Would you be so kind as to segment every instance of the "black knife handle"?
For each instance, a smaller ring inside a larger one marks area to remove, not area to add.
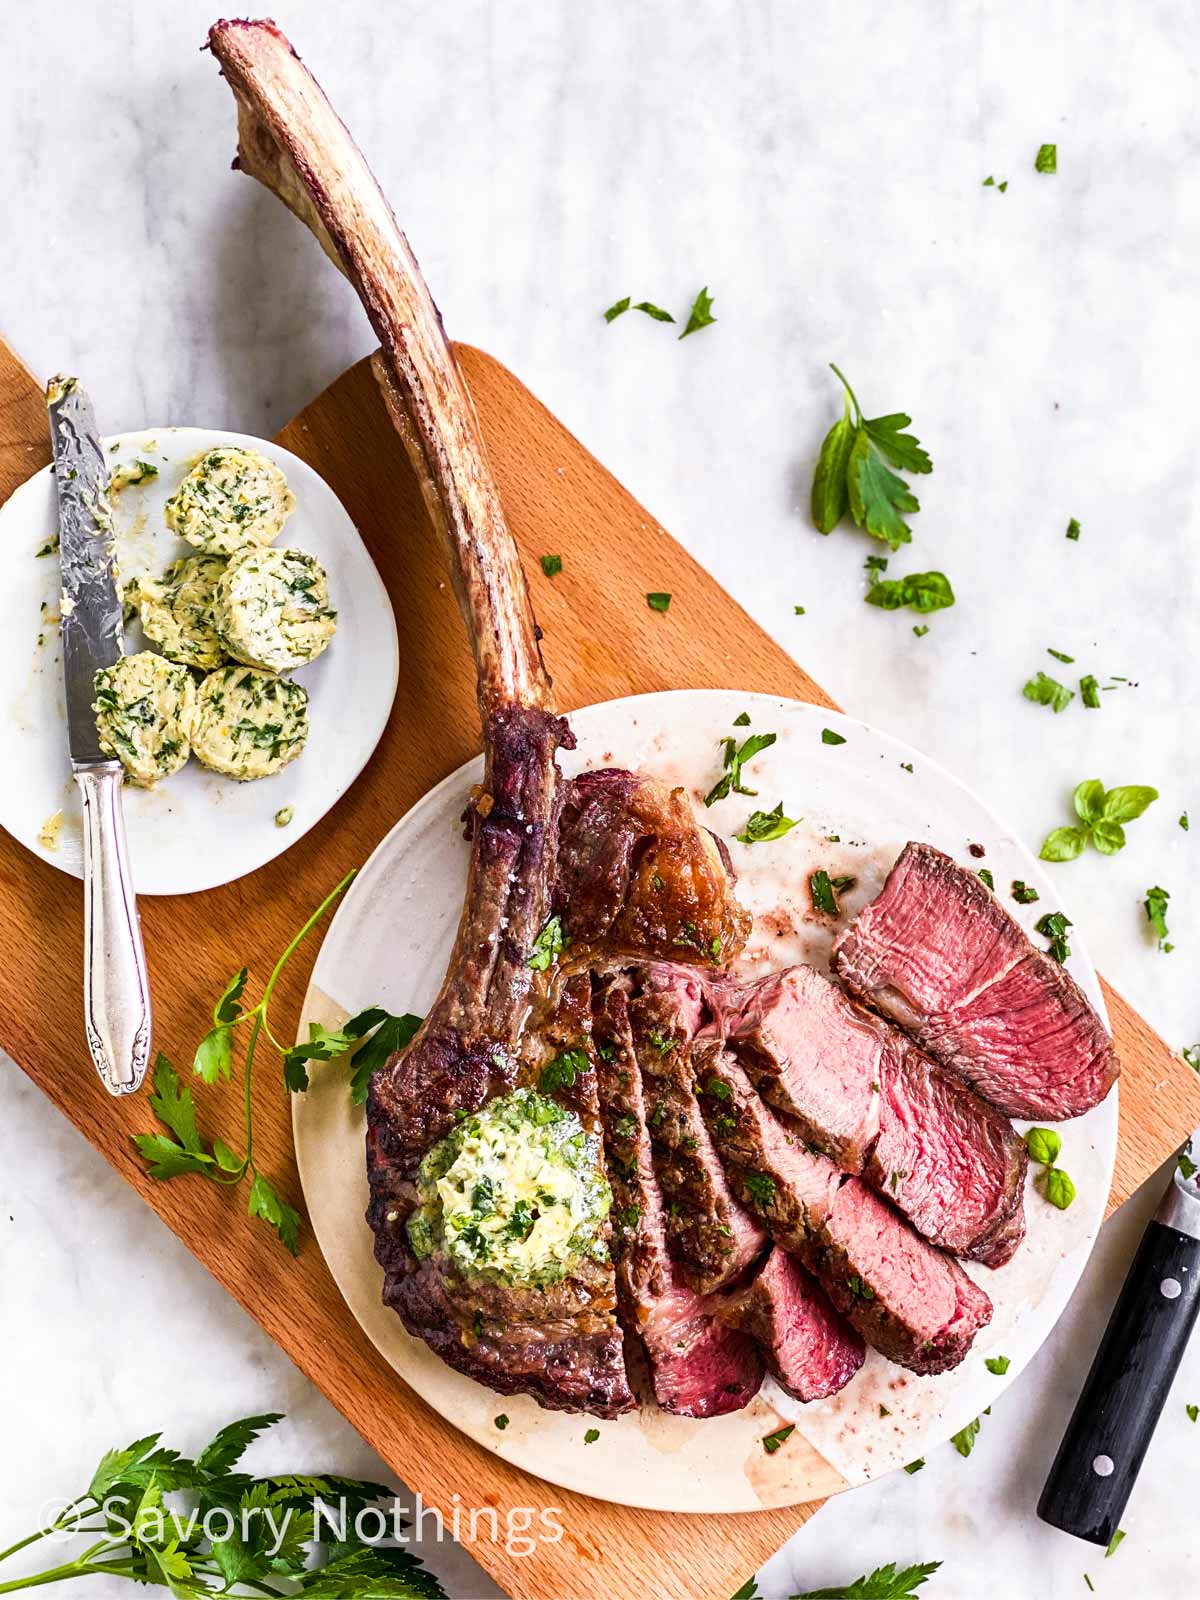
[[[1154,1219],[1143,1236],[1039,1500],[1038,1517],[1056,1527],[1098,1545],[1107,1545],[1116,1531],[1200,1309],[1200,1240]]]

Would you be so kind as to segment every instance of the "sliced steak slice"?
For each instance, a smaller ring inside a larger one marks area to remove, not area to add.
[[[1103,1100],[1120,1070],[1106,1029],[1071,976],[1046,952],[1035,948],[1019,925],[976,875],[929,845],[909,842],[899,857],[878,897],[863,909],[834,946],[834,968],[852,991],[901,1024],[934,1059],[958,1073],[1008,1115],[1060,1119],[1077,1116]]]
[[[877,1019],[847,1000],[844,994],[810,966],[799,966],[771,975],[750,986],[728,1024],[730,1040],[750,1078],[767,1101],[796,1121],[806,1138],[848,1172],[860,1172],[879,1130],[879,1083],[886,1036]]]
[[[750,930],[750,918],[733,895],[735,877],[724,844],[699,825],[686,792],[640,773],[609,769],[585,772],[564,786],[557,860],[556,908],[574,944],[602,948],[605,957],[652,958],[716,967],[729,963],[743,947]]]
[[[880,1130],[864,1171],[866,1181],[889,1199],[931,1244],[994,1268],[1010,1259],[1025,1234],[1024,1191],[1028,1157],[1024,1143],[1007,1118],[952,1074],[940,1069],[899,1034],[893,1034],[894,1046],[885,1052],[880,1079]]]
[[[697,1079],[705,1118],[741,1197],[763,1217],[777,1243],[800,1257],[840,1311],[871,1345],[894,1361],[922,1374],[956,1366],[964,1357],[978,1328],[991,1319],[991,1302],[952,1258],[923,1240],[902,1216],[856,1178],[846,1178],[825,1156],[814,1154],[764,1105],[731,1055],[712,1047],[697,1062]]]
[[[628,1335],[641,1340],[649,1363],[655,1399],[662,1408],[683,1417],[711,1417],[742,1408],[759,1389],[764,1371],[763,1356],[750,1336],[717,1318],[714,1299],[699,1295],[684,1283],[669,1255],[663,1204],[654,1172],[645,1101],[628,1016],[629,981],[618,976],[598,993],[593,1028],[607,1162],[614,1197],[612,1245],[616,1269],[619,1309]]]
[[[937,1067],[913,1047],[906,1036],[846,997],[840,988],[810,967],[797,967],[754,983],[731,1013],[729,1042],[756,1088],[812,1145],[886,1195],[932,1244],[995,1267],[1010,1257],[1024,1235],[1023,1189],[1027,1160],[1024,1144],[1001,1113],[973,1093],[958,1077]]]
[[[841,1312],[875,1349],[890,1359],[920,1374],[932,1374],[958,1366],[967,1354],[978,1330],[992,1319],[990,1298],[970,1279],[956,1261],[922,1240],[888,1205],[859,1180],[851,1177],[841,1186],[820,1235],[813,1239],[804,1259]]]
[[[630,1004],[630,1020],[638,1069],[642,1078],[655,1172],[665,1203],[665,1226],[670,1249],[686,1282],[699,1293],[711,1293],[732,1283],[764,1248],[768,1237],[762,1225],[734,1196],[712,1142],[693,1089],[692,1042],[701,1023],[703,1009],[699,982],[684,970],[660,969],[643,973],[644,989]]]
[[[728,1295],[719,1312],[724,1322],[751,1335],[765,1351],[769,1371],[789,1394],[804,1402],[830,1397],[845,1387],[861,1367],[866,1356],[863,1340],[838,1314],[821,1288],[795,1257],[777,1247],[773,1249],[749,1285]]]

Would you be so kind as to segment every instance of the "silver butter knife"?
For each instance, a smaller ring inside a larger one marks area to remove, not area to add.
[[[113,1096],[135,1092],[144,1081],[150,1049],[151,1006],[144,950],[128,858],[122,808],[123,767],[100,748],[93,706],[95,672],[116,662],[123,653],[122,605],[116,582],[113,521],[108,492],[108,477],[92,406],[76,378],[56,377],[46,386],[59,512],[62,585],[61,619],[70,759],[82,802],[85,934],[84,1015],[89,1051],[104,1085]]]

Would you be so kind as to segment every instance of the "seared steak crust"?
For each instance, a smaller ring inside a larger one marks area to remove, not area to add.
[[[863,910],[834,946],[834,968],[850,990],[899,1023],[929,1055],[970,1082],[986,1098],[1008,1115],[1052,1120],[1075,1117],[1103,1100],[1120,1072],[1109,1034],[1070,974],[1045,951],[1035,948],[1017,922],[977,876],[928,844],[909,843],[898,858],[879,896]]]

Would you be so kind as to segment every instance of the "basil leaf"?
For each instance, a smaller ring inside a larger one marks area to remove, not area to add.
[[[1098,779],[1082,781],[1075,789],[1073,798],[1075,811],[1082,821],[1089,823],[1096,821],[1102,815],[1105,801],[1105,791],[1103,783]]]
[[[699,330],[713,323],[717,320],[712,314],[713,301],[705,287],[700,290],[693,303],[687,323],[679,336],[682,339]]]
[[[1061,1151],[1061,1137],[1055,1130],[1041,1127],[1033,1127],[1027,1131],[1024,1142],[1031,1160],[1040,1165],[1053,1167]]]
[[[1039,853],[1041,859],[1054,862],[1063,862],[1076,859],[1084,850],[1087,836],[1084,830],[1072,827],[1060,827],[1052,831],[1045,839]]]
[[[647,301],[636,303],[633,309],[646,314],[656,321],[674,323],[675,319],[671,313]]]
[[[1090,709],[1099,709],[1101,705],[1099,689],[1096,678],[1089,674],[1081,678],[1079,686],[1083,705]]]
[[[825,915],[837,917],[839,910],[831,880],[827,871],[821,869],[810,875],[809,884],[812,903],[815,910]]]
[[[1039,670],[1035,677],[1026,682],[1022,691],[1025,698],[1035,703],[1050,706],[1055,714],[1061,713],[1075,697],[1074,691]]]
[[[629,309],[631,304],[631,296],[626,295],[611,306],[603,313],[606,323],[610,323]]]
[[[1158,798],[1158,791],[1151,786],[1120,786],[1108,791],[1104,798],[1102,814],[1105,820],[1118,823],[1123,823],[1136,819]]]
[[[1069,1176],[1059,1167],[1050,1167],[1045,1171],[1043,1179],[1043,1191],[1046,1199],[1059,1210],[1065,1210],[1071,1205],[1076,1196],[1075,1186]]]
[[[770,812],[754,811],[747,821],[743,831],[735,836],[740,843],[751,844],[757,842],[770,842],[785,836],[797,823],[798,819],[790,819],[783,815],[782,801]]]
[[[1102,854],[1111,855],[1123,848],[1126,842],[1125,832],[1120,823],[1101,819],[1095,823],[1091,835],[1094,846]]]

